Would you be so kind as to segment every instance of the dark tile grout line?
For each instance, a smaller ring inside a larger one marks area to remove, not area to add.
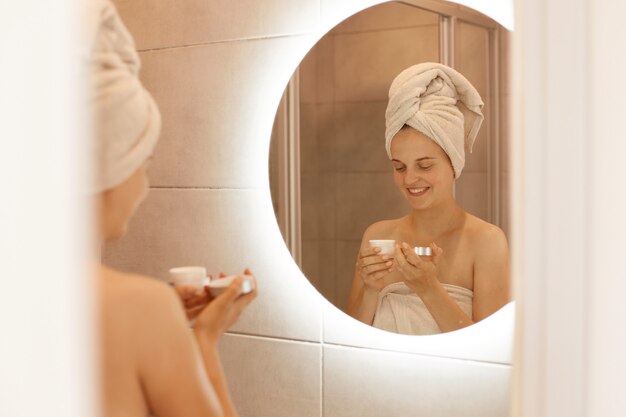
[[[246,337],[254,339],[267,340],[273,340],[307,344],[308,345],[315,345],[336,347],[343,348],[351,348],[365,350],[370,350],[378,352],[382,352],[415,356],[464,362],[493,365],[499,366],[512,367],[511,363],[462,358],[456,358],[447,356],[403,351],[397,351],[388,349],[372,347],[366,347],[354,345],[328,342],[322,340],[318,342],[314,341],[291,338],[276,336],[271,336],[257,335],[239,332],[227,332],[226,334],[242,337]]]
[[[411,29],[426,28],[439,28],[439,23],[427,23],[423,24],[408,26],[388,27],[369,29],[365,29],[349,31],[340,31],[332,34],[332,36],[336,36],[357,35],[367,33],[372,33],[372,34],[381,32],[396,31]],[[326,34],[330,33],[334,28],[327,32]],[[340,24],[346,21],[344,19]]]
[[[138,49],[137,52],[142,53],[155,52],[176,49],[180,49],[202,47],[206,46],[239,42],[250,42],[264,40],[268,40],[295,37],[314,35],[317,32],[314,31],[310,32],[299,32],[264,36],[236,38],[205,42],[201,42],[192,44],[159,47],[142,49]]]
[[[242,190],[255,191],[268,190],[264,187],[213,187],[209,186],[205,187],[187,186],[150,186],[149,189],[168,190]]]

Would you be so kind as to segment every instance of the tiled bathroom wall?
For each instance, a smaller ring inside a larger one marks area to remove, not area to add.
[[[132,221],[127,236],[105,248],[103,259],[112,266],[165,279],[169,267],[193,264],[205,265],[213,275],[221,271],[236,273],[249,265],[259,280],[259,296],[221,343],[221,352],[229,383],[241,417],[347,416],[467,416],[496,417],[508,415],[510,361],[469,360],[448,355],[427,355],[360,347],[360,343],[340,342],[341,337],[329,337],[329,322],[322,319],[326,305],[292,261],[278,231],[269,193],[267,157],[274,113],[287,80],[310,47],[336,22],[379,1],[291,0],[242,1],[209,0],[115,0],[116,5],[135,39],[143,62],[142,79],[155,98],[163,114],[163,132],[149,173],[152,191]],[[343,49],[336,59],[359,50],[347,31],[334,47]]]

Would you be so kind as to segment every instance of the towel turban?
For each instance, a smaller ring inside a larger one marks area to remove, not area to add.
[[[133,39],[121,20],[113,4],[108,0],[90,0],[88,7],[88,35],[92,40],[89,56],[90,104],[93,111],[94,133],[93,154],[96,165],[93,177],[92,192],[97,193],[114,187],[120,184],[134,173],[152,153],[160,133],[161,121],[158,109],[152,97],[143,87],[138,77],[140,66],[140,62]]]
[[[482,112],[483,102],[479,94],[466,78],[452,68],[436,63],[423,63],[406,68],[392,82],[389,93],[389,100],[386,112],[386,151],[391,160],[391,143],[393,138],[404,125],[408,125],[435,141],[449,156],[455,175],[455,179],[459,177],[465,164],[465,150],[471,150],[483,120]]]

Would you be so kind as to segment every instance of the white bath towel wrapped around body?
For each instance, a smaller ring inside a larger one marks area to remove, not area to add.
[[[388,285],[380,292],[376,311],[373,323],[373,327],[396,333],[411,335],[427,335],[441,333],[440,329],[421,298],[406,286],[405,282],[397,282]],[[441,284],[451,297],[468,316],[472,318],[472,311],[473,291],[466,288],[449,284]]]

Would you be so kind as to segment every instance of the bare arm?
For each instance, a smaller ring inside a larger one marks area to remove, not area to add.
[[[138,373],[151,412],[160,417],[193,417],[224,416],[224,411],[213,383],[209,380],[205,367],[214,365],[204,364],[200,351],[186,320],[178,298],[172,290],[164,286],[150,294],[145,294],[144,298],[150,297],[143,307],[142,322],[142,334],[137,351]]]
[[[372,325],[376,310],[379,291],[365,286],[357,268],[354,276],[348,303],[348,314],[354,318],[366,324]]]
[[[372,226],[365,232],[362,240],[360,252],[357,258],[353,280],[348,302],[348,314],[363,323],[371,325],[373,323],[378,301],[378,296],[385,283],[383,279],[392,269],[392,262],[390,257],[377,255],[381,248],[373,248],[368,246]]]
[[[179,299],[171,289],[165,286],[153,284],[134,298],[139,303],[145,303],[139,310],[142,331],[138,338],[139,344],[137,357],[139,376],[150,410],[159,417],[197,417],[221,416],[236,417],[237,413],[229,394],[217,347],[219,338],[238,318],[247,305],[256,297],[256,284],[252,293],[240,296],[242,278],[238,278],[222,295],[203,303],[204,307],[196,316],[196,322],[193,332],[189,327]]]
[[[491,315],[508,302],[510,295],[510,274],[508,246],[504,233],[498,227],[492,226],[475,241],[474,284],[474,291],[472,310],[472,317],[468,316],[449,295],[438,279],[436,264],[423,261],[412,252],[408,246],[403,250],[396,253],[396,259],[399,269],[405,276],[407,285],[419,295],[442,331],[447,332],[466,327]]]
[[[419,258],[408,244],[404,243],[396,248],[396,262],[400,271],[404,276],[406,285],[418,295],[422,300],[442,332],[447,332],[460,329],[475,323],[459,306],[447,292],[439,280],[437,264],[439,258],[443,252],[440,248],[433,244],[433,262]]]
[[[200,348],[207,374],[216,392],[226,416],[235,417],[237,414],[229,393],[217,348],[219,338],[237,319],[250,302],[256,297],[257,291],[255,283],[253,292],[245,295],[240,295],[242,278],[239,278],[221,295],[211,301],[197,317],[194,329],[194,334]],[[246,275],[251,275],[251,271],[245,270]]]
[[[504,233],[498,228],[494,227],[480,242],[474,267],[474,284],[473,317],[474,321],[479,321],[487,317],[495,312],[505,305],[510,299],[510,264],[508,244]]]

